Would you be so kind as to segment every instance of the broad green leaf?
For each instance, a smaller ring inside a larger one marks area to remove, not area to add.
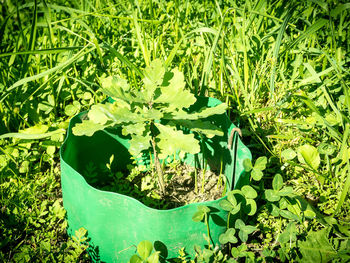
[[[197,208],[198,210],[203,212],[204,213],[209,213],[210,211],[210,210],[207,206],[201,205],[200,204]]]
[[[208,121],[194,120],[174,120],[173,122],[176,124],[186,127],[195,132],[198,132],[204,134],[209,138],[211,138],[215,136],[223,136],[223,131],[219,128],[213,124]]]
[[[279,214],[280,210],[276,205],[272,204],[271,205],[271,210],[270,212],[272,216],[278,217],[280,214],[280,212]]]
[[[246,198],[255,199],[257,197],[257,193],[251,186],[247,185],[246,185],[242,187],[241,190],[243,194]]]
[[[229,242],[232,243],[237,243],[238,241],[236,237],[235,236],[236,230],[234,228],[231,228],[227,229],[225,233],[224,233],[219,236],[219,241],[221,244],[225,244]]]
[[[235,228],[237,229],[241,229],[245,226],[244,222],[240,219],[237,219],[235,223]]]
[[[257,230],[257,228],[253,226],[249,225],[246,225],[244,226],[240,229],[248,234],[250,234],[256,230]]]
[[[137,249],[138,254],[140,255],[142,259],[146,260],[150,255],[153,249],[153,246],[151,242],[147,240],[143,240],[138,244]]]
[[[77,136],[81,136],[83,135],[87,136],[91,136],[96,132],[105,128],[105,126],[98,123],[95,123],[90,120],[83,120],[83,122],[81,123],[76,124],[72,129],[73,134]]]
[[[318,152],[316,148],[308,144],[306,144],[298,148],[298,158],[299,162],[304,163],[308,165],[316,171],[320,164],[320,157]]]
[[[206,118],[210,116],[218,114],[222,114],[226,112],[227,104],[223,103],[218,105],[217,106],[208,108],[204,107],[198,112],[188,113],[186,111],[180,110],[177,112],[172,112],[167,118],[166,116],[167,119],[180,120],[184,119],[191,120],[196,120],[202,118]]]
[[[200,151],[200,147],[198,142],[199,141],[195,139],[193,134],[185,134],[180,130],[174,130],[174,128],[160,124],[161,123],[154,123],[158,129],[160,133],[156,138],[160,141],[156,144],[160,149],[162,155],[167,156],[173,154],[178,151],[182,151],[187,152],[191,154],[195,154]]]
[[[234,195],[234,193],[235,192],[231,191],[229,193],[228,191],[227,198],[227,199],[231,204],[233,206],[237,205],[237,201]]]
[[[139,135],[137,136],[142,136],[142,135],[146,129],[145,124],[146,123],[138,122],[140,123],[131,124],[123,126],[122,133],[125,137],[126,136],[130,134]],[[147,125],[147,129],[149,132],[149,128]],[[148,139],[150,139],[149,135],[147,138]]]
[[[137,156],[143,151],[149,149],[151,145],[150,146],[151,136],[148,134],[144,135],[133,135],[131,136],[131,140],[129,141],[130,145],[129,150],[132,155]]]
[[[102,88],[102,92],[108,96],[113,98],[117,98],[121,99],[125,101],[129,101],[130,98],[131,100],[131,95],[125,95],[126,92],[130,90],[129,84],[128,84],[127,80],[121,78],[116,76],[108,76],[108,77],[100,79],[101,84]]]
[[[106,124],[106,123],[109,119],[106,115],[105,111],[106,110],[100,109],[104,107],[100,104],[96,104],[98,105],[93,105],[88,113],[88,116],[91,121],[95,123],[101,124],[102,125]]]
[[[280,210],[279,212],[280,216],[281,216],[290,220],[293,220],[298,221],[299,219],[299,217],[291,212],[287,210]]]
[[[330,242],[328,238],[329,228],[325,228],[318,231],[310,231],[307,236],[305,241],[301,241],[298,243],[300,251],[302,255],[301,262],[329,262],[333,259],[338,258],[337,251],[333,247]]]
[[[267,157],[263,156],[261,157],[259,157],[256,161],[254,165],[254,168],[258,170],[262,170],[261,171],[265,169],[266,167],[267,161]]]
[[[226,211],[231,211],[234,207],[230,202],[226,200],[221,200],[219,204],[222,209]]]
[[[273,179],[272,185],[273,189],[273,190],[278,191],[282,188],[283,184],[283,179],[281,175],[280,174],[276,174]]]
[[[129,103],[134,102],[146,102],[146,100],[142,94],[144,93],[138,93],[137,92],[138,96],[135,96],[131,91],[130,87],[128,83],[125,79],[115,76],[107,76],[109,77],[99,79],[101,83],[102,89],[101,87],[102,92],[108,96],[116,99],[120,99],[124,101]]]
[[[152,108],[153,109],[149,109],[145,107],[141,111],[140,109],[140,113],[144,119],[148,121],[155,120],[159,120],[163,117],[163,113],[159,110]]]
[[[164,75],[165,73],[165,68],[161,60],[157,59],[151,62],[149,67],[146,67],[144,76],[145,76],[143,80],[145,87],[143,91],[146,101],[153,101],[154,95],[155,97],[155,92],[158,86],[162,84]]]
[[[176,110],[179,109],[187,108],[196,102],[195,96],[188,90],[184,89],[185,83],[183,74],[176,69],[173,69],[172,71],[166,74],[165,79],[168,75],[172,75],[168,79],[163,82],[169,82],[164,84],[160,88],[161,93],[159,97],[154,100],[155,103],[159,103],[166,104],[167,107],[163,110],[172,113]],[[183,118],[186,119],[188,118]]]
[[[244,159],[243,161],[243,165],[244,169],[246,172],[250,172],[252,170],[253,166],[251,160],[247,158],[248,159]]]
[[[248,249],[247,245],[243,243],[244,244],[242,244],[238,247],[233,247],[231,251],[233,257],[237,258],[240,257],[245,257],[249,254],[247,254],[247,249]],[[251,262],[254,262],[254,260],[251,260]]]
[[[257,210],[257,206],[255,200],[251,199],[247,199],[246,202],[245,208],[244,209],[245,213],[249,216],[251,216],[255,214]]]
[[[192,216],[192,220],[195,222],[199,222],[203,220],[205,215],[206,214],[202,211],[196,211],[194,215]]]
[[[66,106],[64,111],[67,116],[72,116],[78,113],[80,109],[81,106],[79,102],[78,101],[74,101],[73,103]]]
[[[160,59],[156,59],[152,61],[149,66],[145,68],[144,75],[144,82],[147,86],[150,83],[154,85],[158,85],[162,84],[164,75],[165,73],[165,69],[164,65]]]
[[[284,187],[278,192],[280,196],[287,196],[292,197],[294,195],[294,191],[292,187],[288,186]]]
[[[203,257],[205,261],[206,262],[210,262],[210,259],[213,255],[214,253],[215,252],[210,249],[204,248],[203,251]]]
[[[312,210],[310,209],[308,209],[304,211],[304,216],[309,219],[315,218],[316,217],[316,213]]]
[[[238,213],[241,209],[241,203],[240,203],[235,206],[230,210],[230,214],[234,215]]]
[[[159,263],[159,253],[161,252],[156,252],[154,253],[150,256],[149,257],[147,260],[147,263]]]
[[[280,200],[280,197],[277,191],[269,189],[267,190],[265,190],[265,196],[267,200],[271,202],[275,202]]]
[[[292,241],[292,242],[297,240],[297,235],[296,237],[297,231],[296,227],[295,222],[290,222],[286,228],[285,231],[280,234],[278,238],[278,242],[283,243],[288,243]]]
[[[283,198],[280,199],[279,203],[279,207],[280,209],[284,209],[287,208],[288,203],[287,199],[283,197]]]
[[[242,242],[247,242],[248,238],[248,233],[244,232],[246,231],[240,230],[238,236],[239,234],[239,238],[240,238]]]
[[[336,146],[326,143],[322,142],[317,148],[317,149],[320,154],[331,155],[333,154],[336,149]]]
[[[254,167],[251,172],[251,176],[255,181],[259,181],[261,180],[263,176],[263,172],[260,170],[254,168],[256,167]]]
[[[130,123],[145,122],[146,120],[140,113],[131,111],[129,108],[125,107],[120,107],[117,102],[113,103],[113,104],[109,103],[104,105],[101,105],[100,110],[112,121],[117,124],[128,123]]]
[[[205,107],[200,110],[197,114],[198,114],[199,118],[206,118],[213,115],[223,114],[225,113],[227,108],[227,104],[226,103],[222,103],[214,107]]]
[[[281,157],[286,159],[287,160],[291,160],[295,158],[297,154],[296,153],[293,149],[289,148],[284,150],[283,150],[281,154]]]
[[[138,255],[134,255],[130,258],[129,262],[132,263],[142,263],[143,261]]]

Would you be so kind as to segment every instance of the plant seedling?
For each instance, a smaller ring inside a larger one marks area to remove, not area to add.
[[[210,210],[207,206],[201,205],[200,204],[197,208],[197,210],[192,217],[192,220],[195,222],[201,222],[204,218],[204,222],[207,228],[207,232],[208,236],[204,238],[206,238],[208,243],[208,247],[211,247],[210,240],[210,232],[208,220],[208,216],[210,212]]]
[[[257,181],[261,180],[263,176],[263,172],[261,171],[265,170],[267,162],[267,158],[264,156],[260,157],[255,161],[254,167],[250,159],[245,159],[243,162],[244,170],[247,172],[251,172],[251,177],[256,181]]]
[[[153,253],[152,254],[153,247],[152,243],[150,241],[146,240],[142,241],[138,244],[137,249],[138,254],[139,255],[135,254],[130,258],[129,263],[158,263],[159,261],[159,253],[161,253],[157,251]]]
[[[165,182],[159,158],[163,159],[177,152],[196,154],[200,151],[200,144],[194,133],[198,133],[202,136],[204,135],[210,138],[216,135],[222,137],[223,131],[211,122],[203,119],[216,114],[223,114],[226,110],[227,106],[223,103],[211,108],[205,107],[196,112],[189,112],[188,108],[196,102],[196,97],[185,89],[184,75],[176,68],[169,72],[161,60],[155,59],[144,71],[143,85],[140,91],[131,87],[125,79],[115,76],[111,76],[101,79],[102,92],[113,99],[113,103],[98,104],[93,106],[87,115],[89,119],[85,120],[73,127],[73,134],[91,136],[97,131],[112,127],[122,127],[122,134],[130,137],[130,146],[129,150],[135,159],[147,150],[153,149],[154,162],[158,175],[158,183],[161,194],[165,195]],[[182,131],[180,127],[185,128],[187,132]]]

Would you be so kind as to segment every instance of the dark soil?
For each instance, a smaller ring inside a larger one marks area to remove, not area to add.
[[[219,183],[219,176],[214,173],[210,171],[205,171],[204,176],[205,179],[204,184],[203,193],[202,190],[202,183],[203,171],[198,169],[197,174],[198,180],[197,184],[198,190],[196,194],[195,189],[195,168],[187,165],[180,165],[176,167],[176,174],[168,182],[166,188],[166,195],[162,198],[172,207],[176,207],[187,204],[192,203],[208,201],[219,199],[221,197],[224,190],[224,182]],[[174,174],[174,170],[168,168],[165,172],[165,174]]]
[[[90,184],[96,188],[101,190],[115,192],[132,197],[140,201],[150,207],[158,209],[169,209],[179,207],[191,203],[201,202],[215,200],[223,196],[225,183],[222,177],[210,171],[204,171],[197,169],[197,193],[195,190],[195,168],[184,164],[174,164],[164,168],[164,175],[166,182],[166,192],[163,197],[159,192],[157,182],[157,175],[154,171],[142,172],[137,172],[133,171],[126,176],[120,172],[108,175],[108,180],[97,180],[97,175],[95,172],[93,177],[86,175],[85,177]],[[204,173],[204,186],[202,190],[202,181]]]

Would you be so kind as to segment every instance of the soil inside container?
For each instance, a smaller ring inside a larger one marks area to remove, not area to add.
[[[107,167],[103,169],[103,172],[90,164],[87,167],[84,176],[88,183],[99,190],[109,191],[118,193],[132,197],[140,201],[150,207],[158,209],[169,209],[179,207],[191,203],[201,202],[215,200],[222,197],[225,193],[225,177],[214,173],[209,170],[204,171],[178,162],[173,162],[163,168],[166,184],[166,195],[160,196],[157,181],[157,175],[154,168],[146,172],[142,171],[143,167],[133,166],[128,166],[129,171],[112,173]],[[195,187],[196,176],[197,178],[197,190]]]

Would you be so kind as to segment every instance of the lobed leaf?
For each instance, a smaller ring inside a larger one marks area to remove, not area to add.
[[[95,105],[93,105],[89,111],[88,114],[89,119],[93,122],[96,123],[103,125],[106,124],[106,123],[109,119],[106,114],[104,108],[103,110],[103,105],[99,104]]]
[[[155,124],[159,131],[161,133],[156,137],[159,141],[157,144],[161,151],[161,154],[167,156],[172,154],[178,151],[182,151],[187,152],[191,154],[195,154],[200,151],[200,147],[198,142],[199,141],[195,139],[193,134],[185,134],[180,130],[176,130],[172,127],[166,126],[159,123],[155,123]]]
[[[98,123],[93,122],[90,120],[83,120],[83,122],[81,123],[76,124],[72,129],[73,134],[77,136],[83,136],[83,135],[87,136],[91,136],[96,132],[105,128],[105,126]]]
[[[149,133],[145,135],[132,135],[130,141],[129,140],[130,145],[129,149],[130,153],[134,156],[138,156],[142,151],[149,149],[151,145],[150,146],[151,137]]]
[[[176,120],[172,123],[177,124],[183,126],[191,130],[191,131],[198,132],[204,134],[209,138],[211,138],[215,136],[223,136],[224,134],[222,130],[215,125],[208,121],[194,120]]]
[[[166,74],[165,78],[169,78],[163,81],[166,82],[160,88],[160,95],[153,102],[158,103],[166,104],[166,108],[164,110],[171,113],[177,110],[189,107],[196,102],[195,96],[188,90],[184,89],[185,85],[184,77],[182,73],[176,69],[173,69],[172,71]]]

